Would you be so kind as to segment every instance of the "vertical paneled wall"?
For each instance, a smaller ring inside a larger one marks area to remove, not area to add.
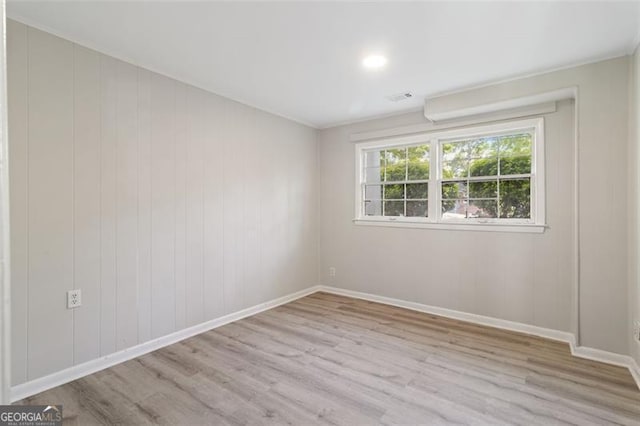
[[[316,280],[316,131],[95,52],[11,20],[8,24],[8,68],[12,238],[13,340],[13,384],[18,384],[313,285]],[[73,310],[66,309],[66,291],[81,288],[83,306]]]

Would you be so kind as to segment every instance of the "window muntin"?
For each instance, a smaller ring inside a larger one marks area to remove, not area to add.
[[[428,201],[430,170],[430,144],[418,144],[382,149],[375,149],[363,151],[363,180],[361,187],[363,204],[362,209],[364,216],[385,217],[401,217],[424,218],[428,216]]]
[[[356,190],[356,223],[372,225],[385,222],[391,225],[457,229],[502,230],[518,232],[542,232],[545,227],[544,174],[544,125],[542,117],[515,121],[484,125],[473,128],[447,130],[375,141],[357,143],[356,148],[357,185]],[[423,156],[413,156],[412,147],[422,147]]]
[[[441,214],[442,220],[459,220],[478,219],[482,220],[511,219],[530,221],[532,217],[531,210],[531,197],[532,159],[534,135],[533,131],[519,132],[481,137],[447,140],[440,141],[441,163],[440,161]]]

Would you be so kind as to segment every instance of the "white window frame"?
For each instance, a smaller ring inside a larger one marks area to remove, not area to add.
[[[471,127],[421,133],[416,135],[395,137],[357,143],[355,147],[355,224],[360,225],[462,230],[541,233],[546,228],[544,142],[544,118],[538,117],[527,119],[482,125]],[[479,218],[457,219],[443,219],[441,209],[441,144],[447,141],[492,135],[510,134],[519,132],[530,132],[533,137],[531,171],[531,219],[491,219]],[[364,153],[373,149],[395,148],[419,144],[429,144],[430,173],[429,180],[428,217],[364,216],[362,186],[364,182]]]

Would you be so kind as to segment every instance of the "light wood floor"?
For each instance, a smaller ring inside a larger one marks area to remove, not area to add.
[[[32,404],[63,404],[66,424],[291,424],[300,425],[325,424],[348,425],[373,424],[580,424],[640,424],[640,393],[627,369],[572,357],[567,344],[325,293],[318,293],[214,330],[21,401]]]

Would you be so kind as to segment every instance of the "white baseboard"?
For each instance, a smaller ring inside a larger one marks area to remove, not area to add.
[[[521,323],[474,314],[433,306],[355,291],[321,285],[319,291],[395,306],[421,312],[506,330],[520,332],[567,343],[570,345],[572,355],[582,358],[597,361],[628,368],[640,390],[640,368],[632,357],[593,348],[576,345],[576,339],[573,333],[555,330]]]
[[[140,356],[196,335],[261,312],[290,302],[318,291],[321,286],[314,286],[303,290],[226,315],[143,343],[78,365],[73,366],[55,373],[11,387],[11,401],[14,402],[94,373],[123,362]]]
[[[635,359],[631,358],[629,369],[632,375],[639,387],[640,389],[640,367],[636,361]]]
[[[575,344],[575,336],[571,333],[505,320],[428,305],[360,292],[325,286],[321,286],[320,291],[376,302],[440,316],[506,330],[520,332],[559,341],[567,342],[573,345]]]
[[[623,355],[602,350],[583,346],[577,346],[571,345],[572,355],[582,358],[606,363],[619,366],[626,367],[632,370],[632,364],[633,359],[629,356]]]
[[[571,333],[510,321],[397,299],[327,286],[318,285],[211,320],[97,359],[86,362],[16,386],[11,387],[11,401],[14,402],[94,373],[123,362],[140,356],[196,335],[301,298],[319,291],[366,300],[473,323],[537,336],[568,343],[574,356],[629,368],[631,374],[640,388],[640,369],[634,359],[627,356],[587,347],[577,346],[575,336]]]

